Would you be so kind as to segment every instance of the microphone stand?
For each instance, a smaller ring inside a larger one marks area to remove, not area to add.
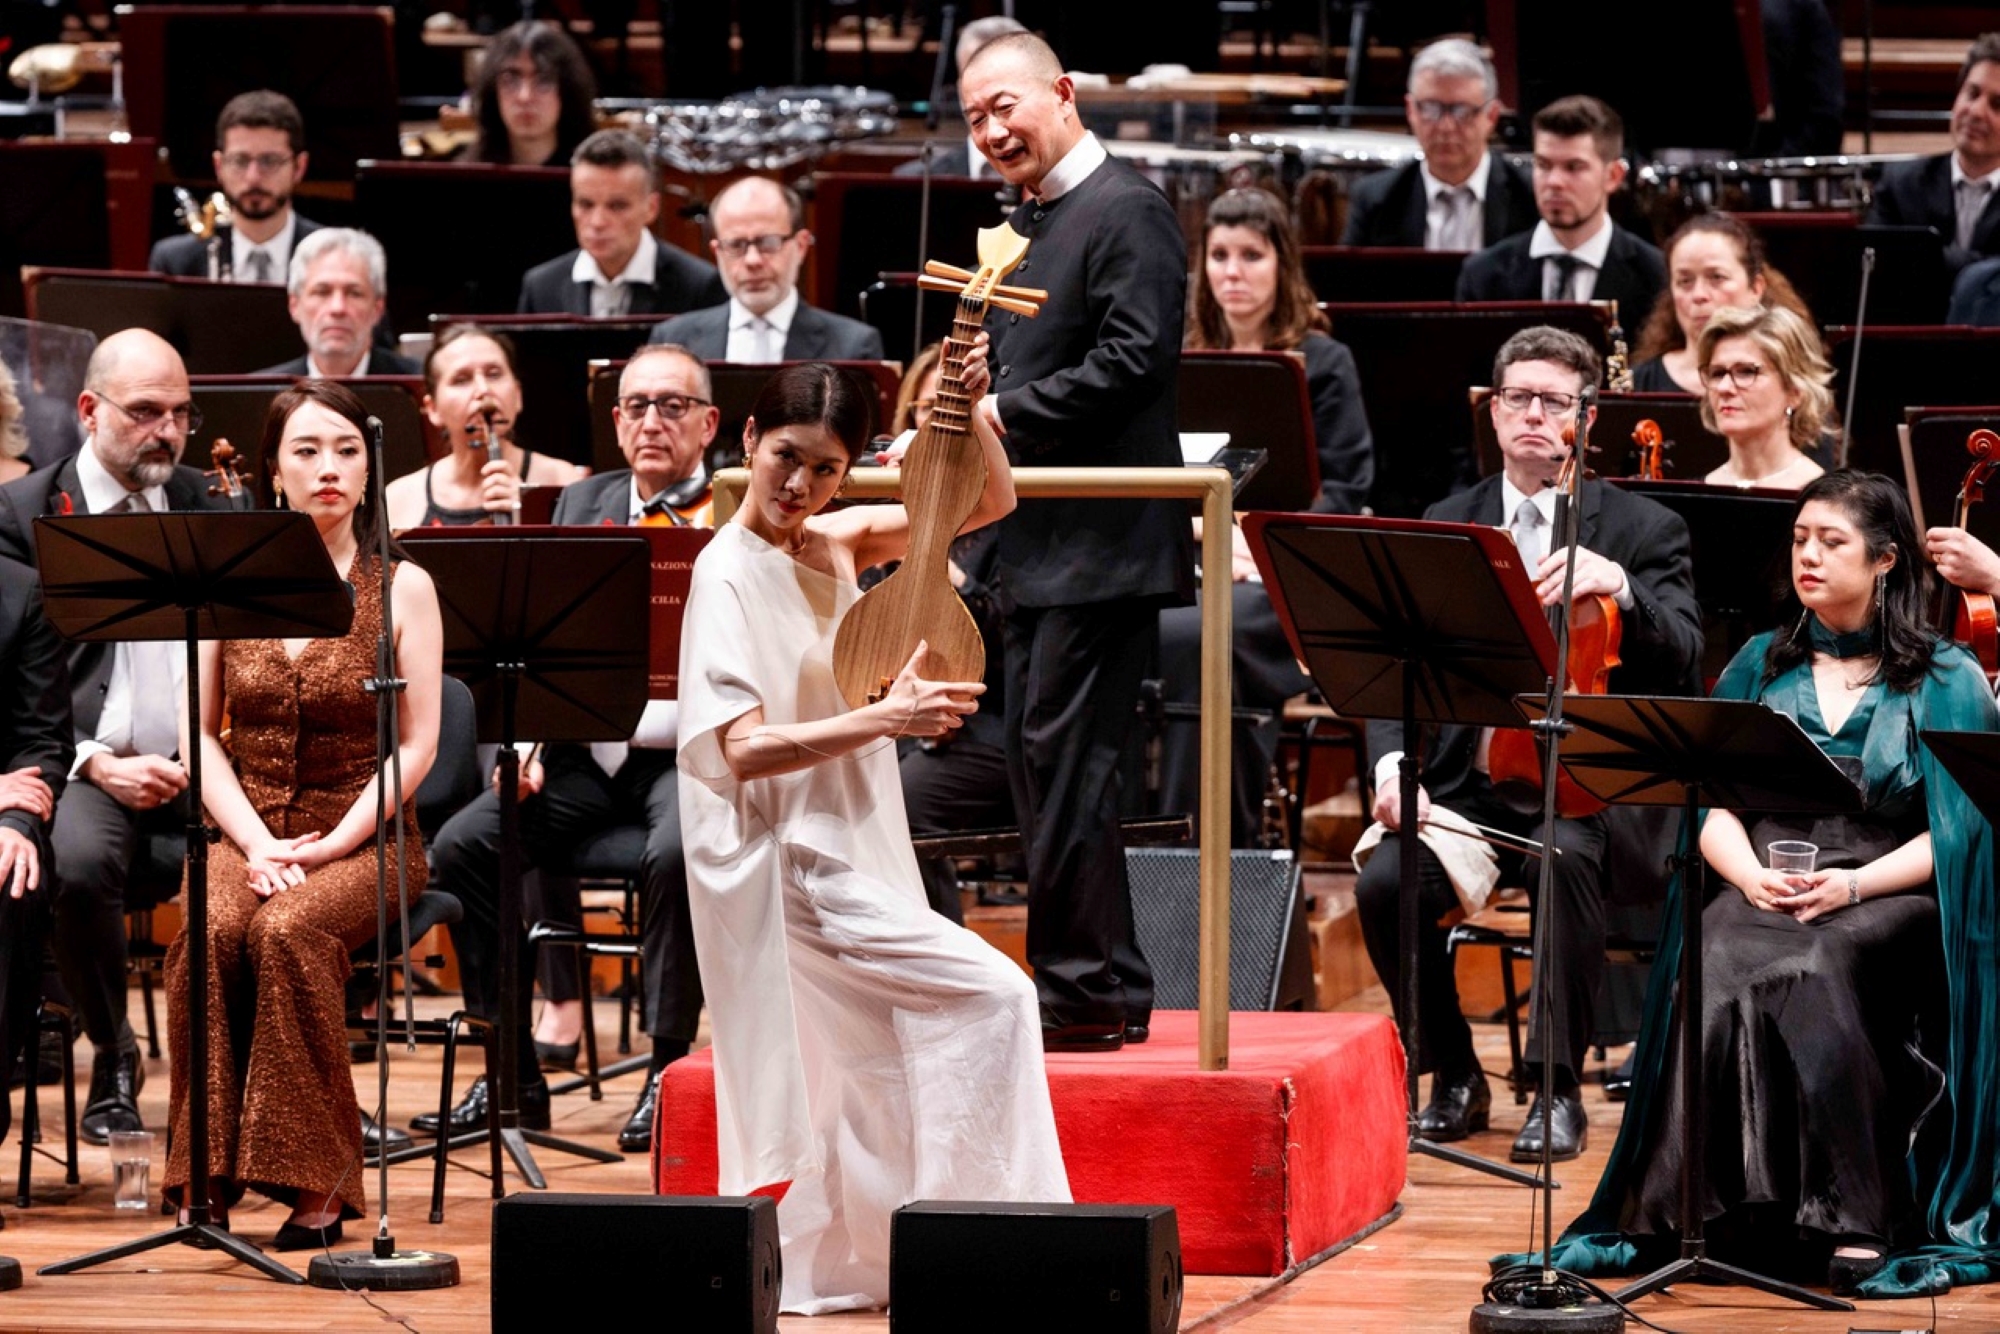
[[[384,427],[380,419],[369,415],[369,479],[362,503],[375,506],[380,610],[375,676],[363,684],[376,701],[376,822],[374,839],[378,895],[376,959],[377,1122],[386,1126],[389,1070],[388,1018],[392,1007],[387,994],[389,921],[386,864],[391,821],[398,855],[396,879],[401,958],[410,958],[407,870],[401,854],[405,833],[398,708],[407,683],[396,674],[394,615],[392,605],[391,541],[384,494]],[[323,1252],[309,1263],[308,1282],[319,1287],[426,1290],[458,1285],[460,1278],[457,1257],[443,1253],[397,1250],[389,1219],[389,1152],[381,1145],[376,1155],[381,1215],[370,1251]],[[413,1003],[408,987],[404,992],[406,1043],[415,1051]]]
[[[1515,1334],[1526,1331],[1570,1331],[1582,1334],[1616,1334],[1626,1326],[1621,1309],[1585,1299],[1581,1281],[1556,1269],[1552,1263],[1553,1148],[1550,1130],[1554,1097],[1554,1054],[1549,977],[1538,965],[1534,985],[1533,1021],[1541,1051],[1537,1106],[1540,1110],[1542,1152],[1538,1179],[1542,1227],[1539,1270],[1533,1276],[1507,1280],[1504,1295],[1499,1280],[1488,1287],[1489,1301],[1473,1310],[1469,1327],[1476,1334]],[[1560,740],[1574,728],[1563,717],[1571,639],[1571,606],[1581,526],[1581,496],[1589,419],[1597,399],[1596,385],[1584,385],[1576,407],[1568,486],[1558,494],[1554,538],[1563,544],[1564,566],[1561,598],[1547,611],[1555,639],[1556,675],[1549,679],[1544,718],[1529,725],[1541,740],[1543,771],[1541,843],[1555,853]],[[1556,911],[1555,854],[1541,857],[1532,946],[1537,961],[1552,958],[1552,915]]]
[[[1856,400],[1860,362],[1871,276],[1876,257],[1874,247],[1864,247],[1861,258],[1861,275],[1855,320],[1855,334],[1850,352],[1849,381],[1843,415],[1842,432],[1839,451],[1839,463],[1844,466],[1852,437],[1854,408]]]
[[[920,265],[929,252],[930,205],[935,151],[934,135],[941,125],[941,107],[946,79],[947,62],[951,60],[956,21],[956,4],[947,3],[942,6],[938,56],[935,64],[926,115],[927,136],[922,147],[919,229],[917,252]],[[925,293],[919,285],[914,305],[911,355],[913,360],[924,348],[923,310]]]

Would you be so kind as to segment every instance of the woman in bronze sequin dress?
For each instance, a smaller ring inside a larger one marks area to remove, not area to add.
[[[381,616],[374,505],[369,503],[364,408],[351,392],[327,381],[308,381],[278,394],[266,421],[262,450],[281,504],[311,516],[355,599],[354,625],[343,639],[204,643],[200,729],[207,812],[224,834],[209,863],[209,1163],[218,1215],[250,1188],[293,1205],[275,1248],[302,1249],[339,1240],[341,1219],[364,1213],[360,1123],[346,1045],[343,996],[350,951],[373,937],[376,924],[374,696],[366,692]],[[402,563],[393,578],[397,673],[408,682],[399,707],[403,790],[413,793],[434,760],[439,720],[441,625],[434,587],[423,569]],[[169,1197],[178,1200],[189,1176],[185,932],[168,953],[168,991],[173,1035],[172,1144],[165,1181]],[[413,811],[406,808],[402,856],[413,892],[424,885],[424,863]],[[220,734],[225,715],[232,725],[227,744]]]

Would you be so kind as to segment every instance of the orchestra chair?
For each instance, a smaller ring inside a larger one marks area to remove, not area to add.
[[[541,920],[530,929],[529,940],[532,948],[570,948],[579,955],[583,989],[583,1075],[551,1086],[552,1095],[588,1089],[591,1102],[602,1100],[601,1081],[647,1067],[650,1056],[633,1056],[601,1068],[590,985],[596,958],[617,959],[621,977],[618,1052],[623,1057],[632,1051],[632,1015],[635,1002],[643,1008],[643,974],[638,965],[642,955],[639,885],[648,829],[642,823],[614,826],[585,837],[563,855],[539,868],[544,877],[560,876],[576,880],[583,891],[611,889],[619,896],[614,904],[594,904],[579,895],[585,913],[608,913],[618,929],[610,932],[588,932],[579,924]]]

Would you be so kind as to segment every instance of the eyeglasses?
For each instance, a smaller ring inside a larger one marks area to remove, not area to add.
[[[170,415],[177,426],[185,435],[191,436],[200,429],[203,419],[202,411],[194,404],[185,404],[169,409],[146,403],[128,407],[100,394],[98,400],[116,408],[144,431],[155,430]]]
[[[235,173],[247,172],[253,165],[268,174],[279,172],[295,160],[296,154],[275,152],[256,154],[241,152],[223,154],[220,160],[223,167]]]
[[[1426,123],[1435,123],[1444,118],[1461,125],[1469,123],[1482,113],[1491,101],[1474,104],[1445,102],[1434,99],[1420,99],[1413,103],[1417,118]]]
[[[785,235],[769,234],[748,238],[734,238],[727,240],[718,240],[714,243],[718,251],[728,254],[732,258],[742,258],[752,247],[767,257],[774,256],[790,239],[793,234]]]
[[[1711,388],[1720,388],[1726,380],[1741,392],[1751,389],[1765,372],[1765,368],[1757,364],[1743,363],[1729,367],[1711,366],[1703,368],[1700,373],[1703,383]]]
[[[1538,391],[1517,387],[1509,387],[1496,390],[1495,395],[1510,411],[1524,412],[1538,399],[1545,413],[1558,416],[1571,412],[1579,402],[1579,395],[1550,391]]]
[[[653,397],[630,395],[618,399],[618,406],[626,419],[636,423],[642,421],[649,409],[657,408],[663,420],[676,421],[685,417],[692,408],[712,406],[709,400],[673,393],[668,393]]]
[[[517,95],[523,92],[538,93],[552,93],[559,90],[556,80],[539,72],[531,72],[509,69],[500,72],[496,81],[499,91],[507,95]]]

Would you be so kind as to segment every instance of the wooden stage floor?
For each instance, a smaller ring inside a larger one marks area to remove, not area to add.
[[[428,1224],[429,1163],[391,1168],[392,1223],[399,1246],[451,1251],[462,1265],[462,1285],[439,1292],[359,1295],[277,1285],[211,1253],[173,1247],[73,1276],[41,1278],[34,1268],[163,1227],[159,1215],[119,1216],[112,1211],[105,1150],[82,1146],[83,1184],[64,1188],[59,1164],[38,1160],[36,1206],[22,1211],[11,1206],[19,1143],[11,1134],[0,1152],[0,1176],[7,1190],[0,1252],[20,1260],[28,1274],[23,1289],[0,1295],[0,1331],[135,1331],[375,1330],[397,1326],[424,1334],[470,1334],[488,1327],[489,1184],[471,1168],[484,1154],[464,1153],[449,1175],[445,1224]],[[1433,1161],[1415,1160],[1400,1219],[1347,1251],[1285,1282],[1194,1276],[1189,1279],[1182,1327],[1267,1334],[1463,1330],[1494,1251],[1521,1249],[1531,1236],[1531,1192]],[[1873,1304],[1854,1316],[1803,1311],[1760,1295],[1699,1288],[1642,1302],[1641,1313],[1665,1328],[1709,1334],[1843,1333],[1851,1326],[1914,1329],[1933,1325],[1928,1301]],[[609,1148],[637,1093],[637,1075],[612,1082],[600,1104],[579,1093],[557,1100],[555,1132]],[[599,1166],[544,1152],[539,1157],[554,1190],[643,1194],[650,1186],[643,1155]],[[1621,1109],[1590,1091],[1591,1148],[1580,1161],[1558,1167],[1557,1225],[1580,1208],[1607,1155]],[[392,1068],[392,1107],[399,1122],[433,1098],[440,1054],[428,1048],[408,1058],[398,1048]],[[1937,1304],[1937,1329],[2000,1330],[2000,1286],[1956,1292]],[[282,1206],[252,1198],[234,1213],[232,1224],[251,1241],[267,1242],[285,1216]],[[886,1331],[885,1314],[784,1319],[787,1333]],[[1524,1113],[1501,1092],[1494,1130],[1465,1146],[1488,1157],[1503,1158]],[[168,1084],[164,1061],[150,1063],[141,1105],[150,1126],[164,1124]],[[1480,1050],[1490,1071],[1504,1067],[1504,1033],[1496,1026],[1479,1026]],[[341,1249],[365,1249],[375,1223],[351,1225]],[[599,1002],[600,1032],[610,1038],[616,1019],[610,1002]],[[1356,999],[1353,1008],[1386,1009],[1378,987]],[[364,1100],[373,1096],[374,1067],[356,1066]],[[1050,1311],[1037,1330],[1064,1331],[1060,1312]],[[89,1044],[79,1043],[79,1083],[87,1081]],[[287,1256],[303,1273],[310,1256]]]

